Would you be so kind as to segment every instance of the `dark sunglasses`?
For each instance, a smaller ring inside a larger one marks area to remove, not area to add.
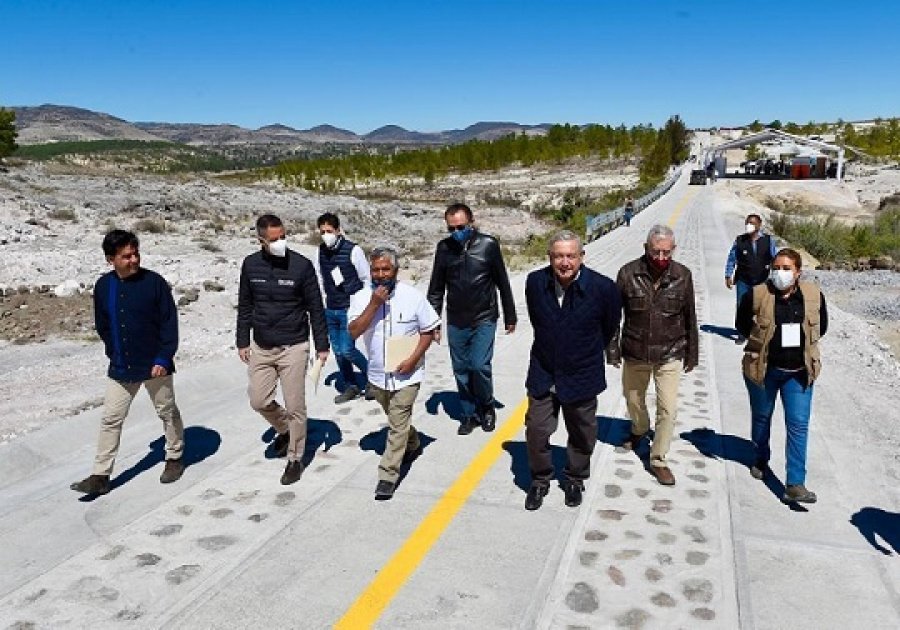
[[[447,231],[451,233],[455,231],[462,231],[469,227],[468,223],[463,225],[451,226],[447,226]]]

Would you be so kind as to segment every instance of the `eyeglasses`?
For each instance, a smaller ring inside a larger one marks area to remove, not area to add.
[[[661,258],[666,259],[671,258],[673,254],[673,250],[668,250],[648,249],[647,253],[650,257],[655,258]]]
[[[455,231],[463,231],[470,226],[467,224],[464,224],[455,226],[449,225],[447,226],[447,230],[449,233],[453,233]]]

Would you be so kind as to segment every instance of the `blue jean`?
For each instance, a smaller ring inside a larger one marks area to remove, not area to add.
[[[755,449],[757,462],[768,462],[771,454],[770,442],[771,419],[775,408],[776,398],[780,392],[786,425],[786,443],[785,447],[786,467],[786,485],[805,484],[807,446],[813,388],[813,384],[806,385],[806,371],[788,372],[775,368],[768,368],[762,387],[745,377],[745,383],[749,394],[752,416],[751,438]]]
[[[448,341],[454,374],[456,381],[463,418],[474,418],[482,411],[493,406],[492,361],[496,328],[496,321],[488,321],[469,327],[459,327],[447,325]]]
[[[325,316],[328,329],[329,342],[344,382],[344,386],[359,385],[356,380],[353,369],[354,364],[361,371],[364,383],[366,378],[368,364],[364,355],[357,349],[348,329],[347,309],[325,309]]]
[[[739,306],[743,298],[746,293],[752,290],[753,286],[741,280],[736,280],[735,282],[736,302]]]

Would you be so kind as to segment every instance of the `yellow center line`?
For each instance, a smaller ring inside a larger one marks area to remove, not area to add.
[[[674,228],[675,225],[680,217],[682,212],[687,205],[693,198],[697,194],[697,190],[689,190],[681,200],[677,204],[667,222],[667,223],[670,228]]]
[[[523,426],[527,405],[527,398],[522,400],[509,417],[498,429],[438,501],[429,513],[367,586],[333,628],[340,630],[355,630],[372,626],[404,585],[468,500],[483,478],[503,453],[502,443],[513,438]],[[686,206],[697,192],[691,190],[676,206],[668,221],[669,226],[674,226]]]
[[[509,418],[500,426],[467,467],[457,478],[400,548],[378,573],[333,628],[340,629],[356,629],[372,626],[402,587],[468,500],[485,475],[503,453],[502,443],[513,438],[523,426],[528,399],[524,399],[513,411]]]

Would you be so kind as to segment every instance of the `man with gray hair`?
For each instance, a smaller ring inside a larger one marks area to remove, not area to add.
[[[656,417],[650,457],[650,470],[661,485],[674,485],[676,479],[668,466],[666,459],[672,438],[676,416],[678,391],[681,370],[688,374],[697,365],[699,342],[692,275],[689,269],[671,259],[676,248],[672,228],[655,224],[648,233],[643,256],[626,264],[619,270],[616,283],[620,292],[624,313],[622,332],[618,331],[607,349],[608,363],[622,368],[623,391],[631,421],[631,434],[621,446],[634,451],[651,428],[646,402],[646,394],[651,376],[656,387]]]
[[[388,417],[388,434],[385,449],[380,464],[375,500],[391,499],[399,480],[401,466],[408,464],[422,452],[418,434],[411,422],[413,407],[424,376],[424,355],[431,344],[441,320],[424,295],[411,286],[397,281],[398,261],[395,250],[379,246],[370,253],[371,286],[364,287],[351,296],[347,317],[349,332],[354,341],[362,335],[368,359],[368,386]]]
[[[590,459],[597,440],[596,398],[606,387],[603,357],[604,349],[618,328],[621,315],[619,294],[613,281],[583,265],[584,250],[578,236],[566,229],[552,237],[548,245],[549,266],[529,273],[526,283],[526,302],[534,334],[526,383],[528,406],[525,421],[528,458],[532,481],[526,497],[525,508],[531,510],[539,509],[555,475],[549,440],[558,426],[558,416],[561,409],[567,432],[567,463],[562,484],[566,506],[580,506],[585,481],[590,475]]]

